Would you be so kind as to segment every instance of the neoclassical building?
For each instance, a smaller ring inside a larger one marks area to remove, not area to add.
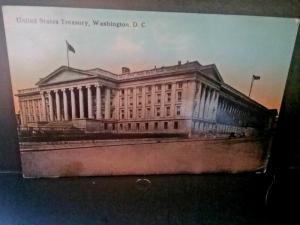
[[[223,80],[218,70],[214,64],[208,65],[202,65],[196,61],[183,63],[179,62],[175,65],[134,72],[131,72],[129,68],[123,66],[121,74],[117,74],[98,68],[83,70],[62,66],[37,82],[35,88],[19,90],[17,94],[20,108],[21,127],[74,127],[79,128],[86,132],[123,132],[132,133],[137,132],[154,133],[182,133],[193,134],[211,132],[218,133],[241,132],[248,128],[259,130],[264,129],[268,126],[270,114],[268,109],[227,84]]]

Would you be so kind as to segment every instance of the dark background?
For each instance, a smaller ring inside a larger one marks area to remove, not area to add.
[[[299,17],[300,13],[300,2],[297,0],[234,0],[192,0],[188,1],[180,0],[154,0],[150,1],[142,0],[136,1],[124,0],[102,1],[89,0],[85,1],[75,0],[65,0],[61,1],[57,0],[48,1],[20,0],[0,0],[0,5],[58,6],[65,7],[76,7],[117,9],[140,10],[162,11],[185,12],[210,13],[228,14],[249,15],[285,17]],[[282,167],[286,168],[293,167],[293,168],[300,167],[300,119],[299,115],[300,101],[300,77],[299,73],[300,45],[300,38],[298,33],[283,100],[280,112],[279,125],[274,147],[272,150],[272,159],[270,164],[273,168]],[[16,131],[16,122],[14,114],[11,84],[4,29],[3,24],[2,12],[1,10],[0,21],[0,171],[20,171],[20,160],[18,150],[18,143]]]
[[[45,179],[23,179],[20,174],[21,170],[10,76],[2,14],[0,10],[0,191],[0,225],[14,224],[26,225],[39,224],[181,224],[300,224],[297,213],[299,201],[300,156],[300,36],[298,31],[295,47],[286,85],[276,134],[271,152],[271,156],[267,172],[263,174],[231,174],[152,176],[143,177],[152,181],[151,185],[136,184],[136,180],[142,176]],[[300,17],[300,0],[192,0],[188,1],[180,0],[151,0],[127,1],[116,0],[106,1],[54,0],[50,1],[0,0],[0,5],[27,5],[96,8],[142,10],[250,15],[284,17]]]

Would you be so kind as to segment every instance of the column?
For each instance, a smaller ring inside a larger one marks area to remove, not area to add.
[[[42,106],[41,104],[42,118],[40,118],[44,121],[47,121],[46,112],[46,104],[44,92],[42,92],[41,95],[41,102]]]
[[[74,87],[70,89],[71,93],[71,113],[72,119],[75,119],[76,117],[75,98],[75,89]]]
[[[120,115],[119,109],[120,105],[119,107],[120,92],[116,87],[114,90],[115,94],[113,99],[114,111],[114,117],[113,119],[119,120],[119,115],[120,117],[119,113]]]
[[[110,117],[110,104],[111,92],[109,87],[106,87],[105,90],[105,119],[109,119]]]
[[[146,87],[144,86],[142,86],[142,118],[144,119],[145,118],[146,104],[146,96],[145,91],[146,93]]]
[[[174,117],[176,116],[176,110],[175,106],[176,96],[176,83],[172,83],[171,86],[172,84],[171,89],[171,110],[170,108],[171,112],[171,116]]]
[[[155,118],[155,90],[156,86],[154,85],[152,85],[151,88],[151,118]]]
[[[129,119],[129,115],[128,102],[129,102],[128,100],[129,90],[128,88],[124,88],[124,104],[125,118],[124,116],[125,120]]]
[[[39,121],[44,121],[43,118],[43,113],[42,102],[41,101],[43,100],[39,99],[37,100],[37,104],[39,115]]]
[[[91,87],[92,89],[91,85],[87,87],[88,103],[88,117],[89,119],[93,119],[92,108],[92,91]]]
[[[161,84],[161,102],[160,107],[161,105],[160,109],[161,115],[160,117],[163,117],[167,116],[165,114],[165,104],[166,90],[165,92],[166,88],[166,84]]]
[[[51,93],[51,91],[48,92],[49,105],[49,109],[50,121],[54,121],[54,117],[53,106],[53,101]]]
[[[198,118],[199,118],[200,107],[201,101],[201,99],[202,85],[200,81],[198,84],[198,90],[195,97],[196,103],[194,114],[195,117]]]
[[[213,116],[212,114],[213,112],[214,102],[216,95],[216,90],[214,89],[212,89],[211,93],[211,97],[209,103],[208,111],[207,115],[207,119],[211,120]]]
[[[63,100],[64,114],[64,120],[69,120],[68,109],[67,94],[67,89],[64,89],[63,92]]]
[[[136,110],[137,101],[136,94],[137,96],[136,91],[137,90],[136,87],[133,87],[133,119],[136,119],[136,112],[137,108]]]
[[[56,105],[56,114],[57,118],[55,118],[59,121],[61,120],[61,116],[60,101],[59,94],[58,90],[55,90]]]
[[[22,100],[21,102],[19,98],[19,102],[20,114],[21,123],[23,126],[24,122],[24,108]]]
[[[84,107],[83,92],[83,87],[79,86],[81,87],[78,87],[79,93],[79,102],[80,114],[80,118],[83,119],[84,117]]]
[[[216,95],[214,103],[214,110],[215,108],[212,119],[216,121],[218,107],[219,97],[219,92],[216,92]]]
[[[208,86],[207,89],[207,94],[204,107],[204,118],[207,119],[208,110],[210,102],[211,90]]]
[[[34,101],[35,100],[30,100],[30,102],[29,100],[32,111],[32,122],[35,122],[36,118],[35,112]]]
[[[202,119],[204,118],[204,113],[205,99],[207,87],[206,85],[202,84],[203,85],[202,89],[201,100],[200,98],[199,118],[203,118]]]
[[[101,89],[100,85],[97,85],[96,88],[96,117],[98,120],[101,119],[101,113],[102,115],[101,108]]]
[[[29,119],[29,114],[28,116],[29,113],[28,102],[26,99],[23,103],[24,105],[25,111],[24,109],[25,113],[25,120],[23,121],[27,121],[24,123],[27,124]]]

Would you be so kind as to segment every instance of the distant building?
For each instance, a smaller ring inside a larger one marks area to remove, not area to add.
[[[137,132],[154,133],[181,133],[194,134],[210,132],[219,133],[242,132],[246,129],[264,130],[269,121],[269,110],[240,92],[225,83],[215,65],[202,65],[196,61],[184,63],[179,61],[177,65],[156,68],[135,72],[131,72],[129,68],[123,66],[121,74],[116,74],[99,68],[83,70],[62,66],[44,78],[38,81],[35,88],[19,90],[17,95],[19,99],[21,123],[21,127],[36,126],[47,126],[53,124],[78,127],[88,132],[123,132],[132,133]]]

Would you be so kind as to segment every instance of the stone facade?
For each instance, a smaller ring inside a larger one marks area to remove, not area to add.
[[[216,133],[243,132],[247,129],[264,129],[269,118],[269,110],[263,106],[226,84],[223,80],[215,65],[202,65],[196,61],[184,63],[180,62],[176,65],[135,72],[130,72],[129,68],[124,67],[121,74],[115,74],[98,68],[87,70],[83,70],[62,66],[38,82],[35,88],[19,90],[17,95],[19,99],[21,127],[36,126],[58,125],[71,124],[88,132],[107,132],[130,133],[138,132],[153,133],[179,133],[194,134],[211,132]]]

